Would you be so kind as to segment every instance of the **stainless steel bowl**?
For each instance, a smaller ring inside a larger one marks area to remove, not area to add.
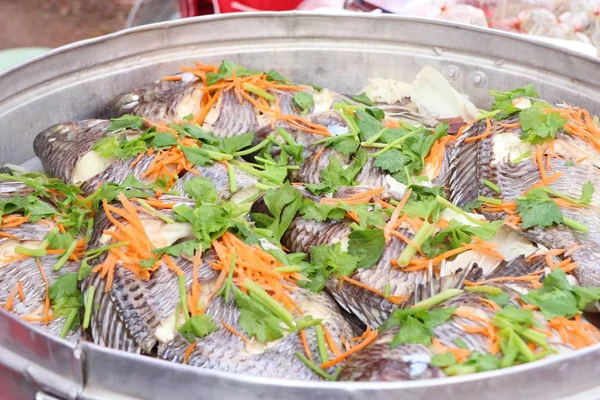
[[[0,74],[0,163],[21,163],[33,157],[32,140],[38,132],[54,123],[101,116],[106,103],[119,93],[177,70],[180,65],[196,60],[214,63],[226,58],[254,68],[274,68],[297,81],[324,85],[343,92],[357,92],[369,77],[382,77],[410,80],[426,64],[441,71],[461,93],[465,93],[481,108],[489,105],[488,88],[504,90],[532,82],[543,97],[551,101],[568,101],[600,114],[599,82],[600,61],[512,34],[439,21],[405,18],[389,15],[338,15],[294,13],[239,14],[205,17],[151,25],[66,46]],[[0,398],[29,399],[39,392],[39,398],[106,399],[131,398],[158,399],[174,398],[231,399],[391,399],[489,399],[502,398],[555,399],[569,397],[599,399],[600,345],[562,356],[508,369],[469,376],[411,382],[363,383],[300,382],[250,377],[194,368],[103,348],[87,342],[76,346],[38,331],[0,310]]]

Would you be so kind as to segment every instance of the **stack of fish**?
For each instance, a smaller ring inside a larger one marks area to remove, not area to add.
[[[496,101],[489,112],[480,112],[432,68],[425,68],[411,84],[383,79],[372,80],[360,95],[348,96],[323,88],[295,84],[276,71],[254,71],[226,61],[219,66],[197,63],[177,74],[122,95],[105,109],[108,118],[58,124],[38,134],[33,146],[48,176],[7,170],[0,177],[0,304],[25,320],[72,341],[89,339],[104,346],[205,368],[262,376],[307,380],[410,380],[480,372],[529,362],[598,343],[600,331],[585,320],[584,312],[593,312],[600,297],[600,235],[599,196],[594,189],[600,182],[600,123],[586,111],[564,104],[557,106],[543,102],[530,85],[510,92],[491,92]]]

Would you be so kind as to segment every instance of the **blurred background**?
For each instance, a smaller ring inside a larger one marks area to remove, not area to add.
[[[525,34],[542,41],[548,41],[577,51],[596,56],[600,45],[600,0],[366,0],[140,0],[0,0],[0,15],[4,17],[0,30],[0,69],[47,50],[76,41],[106,34],[128,27],[185,17],[217,13],[271,10],[276,11],[296,9],[335,12],[359,12],[386,13],[442,19]]]

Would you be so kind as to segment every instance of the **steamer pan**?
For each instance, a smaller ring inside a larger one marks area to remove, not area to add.
[[[151,25],[65,46],[0,74],[0,163],[20,164],[33,157],[32,140],[38,132],[56,123],[102,116],[104,105],[117,94],[177,70],[179,66],[197,60],[212,62],[228,59],[258,69],[275,68],[296,81],[324,85],[341,92],[358,92],[369,77],[384,77],[410,81],[423,66],[429,65],[441,71],[461,93],[466,93],[478,107],[489,107],[488,88],[506,90],[529,83],[534,84],[543,98],[582,106],[596,114],[600,113],[600,60],[512,34],[445,22],[384,15],[334,15],[291,12],[210,16]],[[43,333],[0,310],[0,399],[61,399],[195,398],[210,399],[387,399],[494,399],[499,398],[558,399],[600,399],[600,345],[559,357],[513,368],[468,376],[425,381],[385,383],[351,383],[301,382],[249,377],[193,368],[99,347],[88,342],[75,346]]]

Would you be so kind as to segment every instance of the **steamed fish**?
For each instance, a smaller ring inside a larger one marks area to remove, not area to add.
[[[240,310],[237,296],[246,296],[241,291],[234,296],[236,300],[216,292],[224,276],[213,268],[220,256],[212,248],[204,253],[201,261],[193,259],[184,252],[172,258],[166,253],[159,258],[150,260],[150,267],[142,268],[129,264],[116,263],[115,255],[121,252],[116,249],[98,260],[97,271],[86,280],[84,287],[88,291],[95,287],[94,302],[100,306],[92,311],[91,330],[95,342],[118,349],[156,355],[161,358],[179,362],[183,360],[193,365],[260,376],[274,376],[298,379],[319,379],[317,375],[297,358],[296,353],[304,349],[299,332],[293,331],[275,339],[264,342],[242,336],[240,325],[249,323],[247,311]],[[106,214],[98,215],[95,232],[90,243],[90,249],[110,245],[110,240],[133,229],[140,238],[136,248],[123,247],[123,257],[130,257],[141,252],[170,247],[193,239],[192,223],[167,223],[157,217],[140,212],[138,216],[124,213],[133,206],[122,198],[124,208],[105,207]],[[325,295],[316,295],[296,287],[290,294],[290,300],[296,304],[298,312],[319,320],[342,349],[340,336],[349,337],[353,334],[350,326],[342,317],[333,300]],[[207,330],[201,336],[194,325],[185,325],[190,317],[185,315],[181,303],[181,285],[192,288],[192,294],[199,285],[198,296],[190,295],[188,302],[195,323],[202,324]],[[315,333],[306,334],[307,345],[316,355],[317,349]],[[164,201],[189,206],[194,205],[182,198],[165,198]],[[196,332],[196,340],[182,334],[188,330]],[[165,209],[162,216],[176,217],[169,209]],[[190,340],[195,345],[190,353]],[[194,262],[199,263],[195,271]]]
[[[580,347],[598,343],[600,339],[600,331],[580,316],[573,321],[561,316],[545,315],[546,308],[542,307],[543,312],[523,309],[517,299],[531,292],[531,288],[527,283],[516,280],[471,287],[469,292],[445,291],[415,304],[416,309],[399,311],[391,316],[378,339],[349,359],[340,377],[341,380],[381,381],[414,380],[478,372],[502,368],[548,356],[570,352]],[[502,308],[496,301],[501,302]]]
[[[504,218],[506,208],[512,215],[526,207],[524,201],[534,206],[538,203],[552,201],[548,195],[558,199],[560,207],[531,212],[545,214],[551,219],[548,227],[542,217],[541,225],[536,223],[536,217],[532,215],[533,225],[519,228],[527,238],[552,249],[574,249],[568,253],[579,266],[574,273],[583,286],[597,286],[600,281],[600,250],[598,246],[600,235],[600,196],[596,193],[591,194],[587,202],[577,204],[586,186],[592,188],[600,186],[599,153],[580,139],[564,133],[559,133],[551,145],[534,146],[521,140],[522,128],[504,128],[518,124],[515,119],[502,121],[490,121],[489,136],[473,141],[468,140],[486,132],[486,122],[482,121],[473,125],[456,143],[452,149],[446,179],[450,201],[460,205],[475,202],[481,196],[504,204],[497,207],[487,202],[481,209],[491,218]],[[540,193],[536,199],[534,194],[526,199],[525,194],[545,183],[543,187],[533,193]],[[555,224],[556,220],[560,223],[565,216],[577,225]],[[519,156],[533,151],[533,156],[518,161]],[[489,182],[498,187],[498,192],[484,183]],[[568,199],[561,202],[561,198]]]
[[[4,309],[17,315],[24,320],[30,322],[56,336],[60,334],[72,341],[78,340],[81,334],[80,330],[69,330],[63,331],[67,318],[71,311],[77,309],[77,304],[82,300],[77,289],[77,274],[79,263],[67,259],[59,270],[55,269],[64,251],[48,249],[48,236],[59,230],[56,223],[49,219],[40,219],[41,215],[36,217],[24,216],[19,213],[9,213],[2,216],[0,226],[0,302]],[[18,203],[14,198],[23,198],[30,199],[34,190],[20,182],[12,181],[0,181],[0,204],[5,211]],[[37,211],[50,217],[55,211],[54,206],[45,200],[35,198]],[[32,222],[33,217],[38,220]]]

